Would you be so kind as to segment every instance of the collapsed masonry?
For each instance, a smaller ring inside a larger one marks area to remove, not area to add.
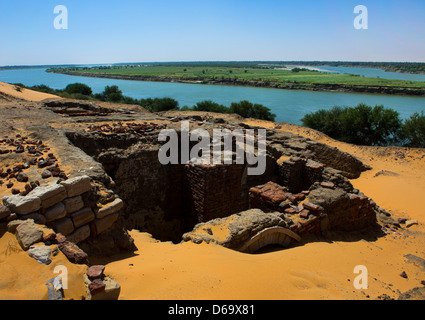
[[[310,235],[329,236],[331,232],[342,232],[357,231],[377,226],[377,216],[382,210],[369,198],[354,188],[348,180],[340,172],[315,161],[296,157],[292,157],[278,164],[278,180],[282,185],[271,181],[265,184],[254,187],[249,190],[249,200],[250,209],[226,218],[216,219],[196,225],[193,230],[183,235],[183,240],[199,243],[204,241],[208,243],[213,242],[231,249],[249,253],[253,253],[268,245],[278,245],[286,247]]]
[[[146,123],[146,114],[142,117],[132,111],[99,108],[94,105],[80,102],[71,104],[55,103],[46,103],[40,110],[40,119],[45,119],[47,113],[58,122],[65,118],[64,123],[54,128],[43,122],[31,127],[34,138],[48,140],[56,146],[58,158],[63,158],[71,169],[69,180],[38,187],[25,195],[7,196],[3,200],[11,215],[0,218],[0,224],[12,217],[26,219],[31,217],[39,223],[45,224],[73,241],[90,254],[109,254],[121,249],[134,249],[131,238],[126,231],[134,229],[151,233],[156,239],[177,242],[182,241],[182,236],[193,231],[195,226],[216,219],[224,219],[252,208],[260,208],[265,216],[271,211],[283,215],[301,216],[300,224],[313,220],[317,213],[311,209],[307,219],[301,218],[307,214],[302,208],[302,194],[309,198],[309,202],[320,206],[329,218],[329,225],[338,225],[354,229],[368,224],[368,219],[353,223],[348,221],[346,211],[337,213],[338,202],[343,206],[347,199],[357,194],[347,179],[357,177],[368,168],[356,158],[335,148],[293,134],[267,129],[267,142],[266,171],[260,176],[247,175],[248,164],[196,165],[192,163],[163,165],[157,157],[161,145],[158,138],[159,130],[165,127],[175,129],[181,140],[180,121],[189,120],[191,129],[201,128],[211,133],[215,129],[259,129],[236,122],[230,123],[224,119],[190,116],[179,118],[158,117],[149,113],[153,123]],[[269,181],[282,186],[285,199],[280,198],[274,202],[267,198],[271,191],[258,186],[269,185]],[[72,177],[87,187],[77,192],[68,193],[66,186],[74,181]],[[324,182],[333,183],[335,188],[321,194]],[[21,201],[32,209],[18,212]],[[262,228],[253,228],[251,238],[259,233]],[[292,200],[295,196],[297,202],[281,204]],[[323,225],[327,219],[316,219]],[[12,157],[14,152],[9,152],[5,157]],[[290,231],[291,223],[285,220]],[[76,124],[69,127],[68,121]]]
[[[280,212],[284,214],[297,214],[308,218],[293,224],[311,229],[313,225],[328,223],[332,227],[338,225],[342,228],[356,230],[368,225],[373,221],[374,213],[370,211],[370,219],[359,219],[354,222],[347,218],[346,208],[351,208],[353,215],[357,196],[361,204],[368,202],[355,190],[347,178],[357,177],[368,168],[357,159],[348,154],[314,141],[284,132],[267,131],[267,161],[266,172],[260,176],[247,176],[248,164],[196,165],[192,163],[177,165],[162,165],[158,159],[158,153],[161,146],[158,140],[158,130],[151,130],[142,136],[133,134],[106,134],[95,132],[67,131],[66,134],[69,140],[87,153],[103,166],[110,179],[106,186],[110,186],[125,204],[119,217],[120,224],[129,229],[137,229],[151,233],[157,239],[178,242],[197,225],[215,219],[222,219],[251,208],[259,208],[266,212]],[[201,122],[197,119],[190,124],[196,128],[200,126],[204,129],[247,129],[246,125],[238,124]],[[269,194],[259,186],[271,182],[281,185],[283,196],[271,202],[262,193]],[[306,197],[314,204],[319,206],[331,219],[315,219],[319,212],[303,210],[300,201],[304,201]],[[304,234],[301,228],[297,234]],[[320,226],[316,230],[325,231]],[[256,189],[259,194],[255,196]],[[176,129],[180,137],[181,133]]]
[[[32,220],[39,225],[44,225],[52,230],[56,233],[66,237],[67,240],[75,244],[79,244],[90,239],[95,239],[110,230],[117,220],[120,212],[123,206],[122,200],[115,196],[109,198],[109,202],[100,199],[97,190],[96,184],[92,182],[90,177],[84,175],[68,179],[59,183],[51,183],[37,187],[25,195],[3,196],[3,211],[8,214],[1,218],[10,221],[7,228],[16,228],[22,223],[28,220]],[[30,246],[23,246],[26,251]]]

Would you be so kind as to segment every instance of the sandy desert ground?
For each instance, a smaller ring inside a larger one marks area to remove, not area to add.
[[[199,300],[300,300],[368,300],[388,298],[397,299],[400,294],[417,287],[424,287],[420,282],[425,280],[425,269],[408,261],[405,255],[412,254],[425,259],[425,149],[361,147],[338,142],[316,131],[288,124],[282,124],[246,119],[247,124],[287,131],[334,146],[355,156],[373,168],[350,182],[396,218],[416,219],[419,223],[408,228],[388,229],[386,235],[375,239],[365,234],[362,240],[347,238],[332,242],[320,239],[285,250],[274,249],[251,255],[232,251],[216,245],[162,242],[153,239],[151,235],[134,230],[130,232],[138,249],[134,254],[125,254],[92,262],[106,265],[105,273],[117,281],[121,286],[120,299],[129,300]],[[65,291],[65,299],[81,299],[85,292],[82,276],[88,267],[70,264],[62,253],[54,257],[53,263],[47,267],[30,258],[20,248],[12,234],[4,233],[0,238],[0,299],[47,299],[47,289],[45,283],[53,277],[54,265],[64,264],[69,270],[69,289]],[[23,90],[19,92],[0,82],[0,89],[6,96],[31,101],[38,101],[52,96]],[[364,265],[368,271],[368,288],[359,290],[354,287],[355,278],[354,267]],[[403,271],[407,274],[407,278],[400,276]],[[404,158],[395,153],[402,151]]]

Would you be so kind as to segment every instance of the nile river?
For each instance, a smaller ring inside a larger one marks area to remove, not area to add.
[[[244,100],[265,105],[271,109],[276,115],[276,121],[294,124],[301,124],[300,120],[305,114],[322,109],[328,109],[334,106],[355,106],[360,103],[365,103],[372,106],[383,104],[385,108],[392,108],[398,111],[404,120],[415,112],[425,111],[425,97],[400,96],[386,95],[306,91],[227,86],[153,82],[148,82],[81,77],[49,73],[45,72],[44,68],[38,69],[21,69],[0,71],[0,81],[10,83],[21,83],[27,86],[44,84],[54,89],[64,89],[68,84],[78,82],[83,83],[91,87],[94,93],[99,93],[103,91],[105,86],[116,85],[121,89],[124,95],[139,99],[141,98],[170,97],[178,101],[180,107],[186,106],[192,106],[198,102],[205,100],[210,100],[228,106],[233,102]],[[390,77],[400,76],[400,74],[387,73],[381,70],[364,68],[337,68],[333,67],[332,71],[363,74],[365,71],[368,75],[379,74],[382,78],[386,75]],[[402,78],[413,81],[425,81],[425,75],[417,75],[401,74]]]

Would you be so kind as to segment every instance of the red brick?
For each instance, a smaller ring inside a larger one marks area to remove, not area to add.
[[[96,266],[91,266],[87,271],[87,275],[90,280],[99,279],[100,279],[103,277],[103,273],[105,269],[105,266],[101,265],[94,265]]]
[[[302,193],[299,193],[295,195],[295,198],[299,201],[301,201],[305,199],[306,197],[306,195]]]
[[[310,213],[310,211],[305,209],[303,209],[300,213],[300,217],[306,219],[309,217]]]
[[[288,208],[284,210],[284,213],[289,214],[293,214],[297,213],[295,209],[292,208]]]
[[[321,208],[317,205],[313,204],[309,202],[305,202],[304,204],[303,202],[303,207],[308,210],[315,211],[319,211],[320,209]]]

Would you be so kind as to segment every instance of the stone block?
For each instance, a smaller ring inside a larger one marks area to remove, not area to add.
[[[64,241],[66,242],[59,243],[58,246],[59,250],[67,257],[70,262],[78,264],[83,264],[87,262],[88,256],[85,252],[78,247],[75,243],[68,241]]]
[[[83,209],[84,205],[84,203],[81,196],[77,196],[75,197],[69,198],[64,200],[63,203],[65,205],[66,211],[69,214],[71,214],[80,210]]]
[[[34,245],[29,248],[28,255],[36,260],[41,264],[48,265],[52,262],[51,257],[52,250],[50,246],[47,246],[43,244],[44,245]]]
[[[66,192],[64,189],[62,192],[57,194],[52,197],[45,200],[42,200],[42,207],[46,209],[47,209],[59,203],[65,199],[66,199]]]
[[[74,226],[72,220],[69,218],[63,218],[63,219],[55,221],[52,225],[53,229],[58,233],[61,233],[62,235],[67,236],[71,234],[74,230]]]
[[[92,281],[95,279],[102,279],[104,275],[103,273],[105,269],[105,266],[101,265],[96,265],[89,267],[87,271],[87,277]]]
[[[25,196],[17,195],[11,196],[3,196],[3,203],[10,211],[19,215],[24,215],[32,213],[40,209],[41,207],[41,199],[37,196],[29,195]]]
[[[61,184],[65,187],[68,197],[73,197],[78,196],[90,190],[91,188],[91,181],[89,176],[80,176],[78,177],[72,178],[65,181],[62,181]]]
[[[96,219],[94,223],[96,228],[96,232],[98,235],[110,228],[117,220],[119,215],[118,213],[114,213],[116,214],[109,215],[102,219]]]
[[[58,203],[58,204],[51,208],[46,211],[45,215],[47,222],[49,222],[61,219],[65,217],[67,213],[67,212],[65,209],[65,205],[62,203]]]
[[[117,282],[110,278],[106,278],[102,280],[100,279],[94,279],[92,282],[87,275],[84,275],[84,282],[87,287],[87,300],[118,300],[120,294],[120,290],[121,290],[120,286]]]
[[[106,284],[100,279],[94,279],[88,286],[88,290],[89,288],[90,293],[92,296],[105,290]]]
[[[105,283],[105,289],[100,292],[94,295],[92,295],[91,300],[103,300],[101,301],[110,300],[118,300],[120,293],[120,286],[117,282],[110,278],[107,278],[103,280],[104,285]]]
[[[414,225],[418,225],[418,221],[416,220],[407,220],[405,223],[406,228],[409,228]]]
[[[11,213],[11,211],[5,206],[0,204],[0,220],[3,219],[7,218]]]
[[[111,203],[100,209],[96,214],[96,219],[101,219],[112,214],[116,213],[123,208],[124,204],[122,200],[118,198],[119,199],[116,199]]]
[[[85,208],[81,210],[76,212],[71,215],[71,218],[74,224],[75,228],[78,228],[84,225],[89,223],[95,219],[95,216],[93,211],[89,208]]]
[[[89,238],[90,236],[90,229],[89,225],[85,225],[77,229],[71,234],[67,236],[67,239],[72,242],[76,244],[77,244]]]
[[[43,233],[42,229],[35,224],[33,220],[26,220],[25,222],[19,225],[16,229],[16,238],[24,251],[28,250],[33,244],[43,241]]]
[[[46,209],[47,209],[55,205],[65,199],[67,195],[65,187],[59,184],[50,184],[45,186],[41,186],[34,189],[29,195],[38,197],[41,201],[41,206]]]
[[[10,221],[7,225],[7,231],[13,234],[15,234],[17,227],[21,224],[25,222],[25,220],[12,220],[14,221]]]
[[[46,224],[46,220],[45,216],[39,213],[31,213],[33,214],[24,215],[20,216],[20,219],[24,220],[28,220],[31,219],[37,224],[42,225]]]

